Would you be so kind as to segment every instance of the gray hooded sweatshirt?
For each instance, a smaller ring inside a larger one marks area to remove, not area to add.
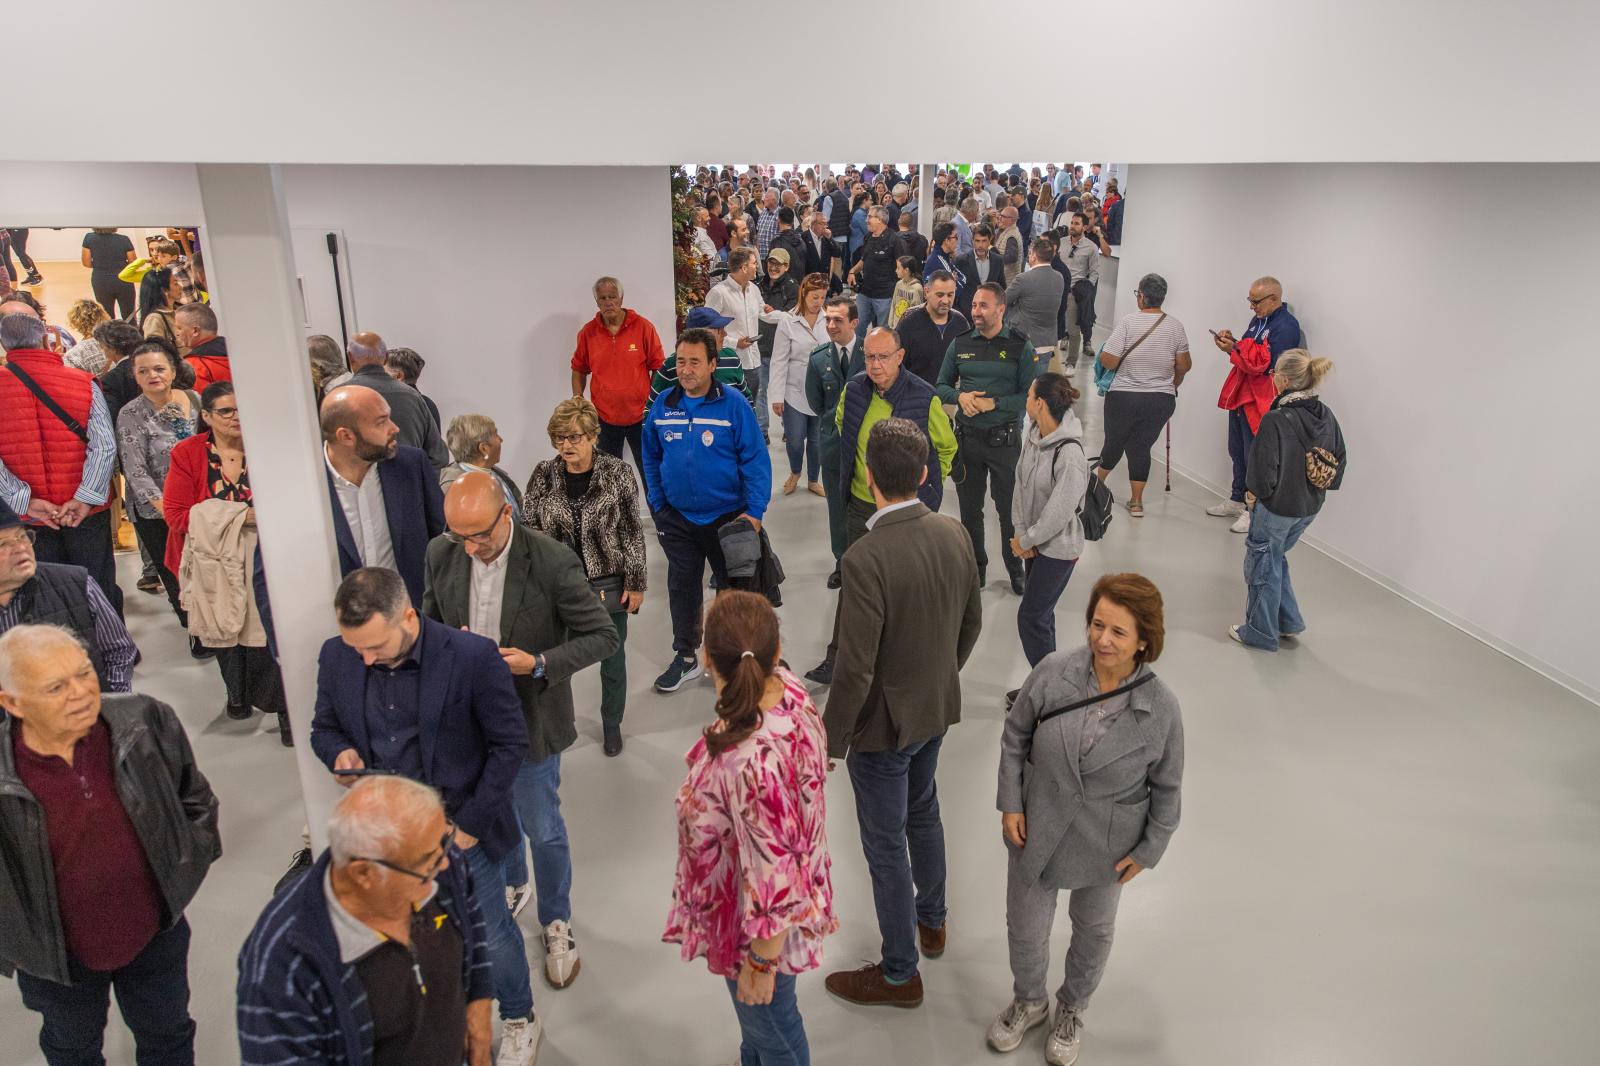
[[[1054,432],[1042,437],[1038,425],[1028,420],[1023,437],[1012,503],[1012,519],[1021,547],[1035,549],[1042,555],[1059,560],[1078,559],[1084,548],[1083,528],[1077,516],[1090,476],[1086,454],[1079,444],[1084,431],[1077,414],[1069,409]]]

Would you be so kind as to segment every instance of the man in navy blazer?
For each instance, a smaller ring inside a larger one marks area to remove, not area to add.
[[[348,785],[358,778],[340,772],[392,773],[426,783],[439,791],[473,877],[474,893],[486,924],[495,990],[502,1018],[521,1036],[536,1039],[541,1027],[533,1015],[532,989],[523,939],[505,899],[505,862],[522,838],[514,809],[513,786],[528,747],[527,728],[511,675],[494,641],[423,618],[411,605],[405,583],[393,569],[361,567],[344,578],[334,600],[340,636],[328,639],[321,650],[311,743],[315,755]]]
[[[382,395],[362,385],[347,385],[331,391],[322,403],[320,424],[324,442],[325,462],[341,575],[346,575],[363,566],[394,568],[403,578],[413,606],[420,606],[423,597],[426,549],[431,539],[444,531],[442,495],[436,472],[424,451],[398,444],[399,430]]]

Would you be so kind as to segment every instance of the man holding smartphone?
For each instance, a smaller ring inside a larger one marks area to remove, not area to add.
[[[1235,518],[1231,530],[1238,533],[1248,533],[1251,515],[1246,505],[1246,466],[1255,431],[1275,398],[1272,376],[1279,356],[1284,352],[1302,346],[1300,324],[1284,303],[1281,283],[1269,275],[1253,281],[1247,296],[1253,315],[1241,338],[1235,339],[1230,330],[1211,331],[1217,348],[1229,356],[1232,365],[1217,404],[1228,413],[1228,448],[1233,470],[1230,498],[1207,509],[1207,515]]]

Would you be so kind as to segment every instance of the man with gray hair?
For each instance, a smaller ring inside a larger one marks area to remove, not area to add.
[[[756,217],[757,244],[760,263],[765,261],[772,242],[778,232],[778,198],[773,189],[769,188],[763,192],[760,202],[760,210]]]
[[[415,389],[392,377],[386,370],[388,350],[381,336],[374,332],[364,331],[352,336],[347,347],[347,360],[353,372],[349,384],[364,386],[380,394],[388,404],[394,424],[399,428],[400,444],[423,450],[436,471],[450,465],[451,458],[440,434],[440,429],[419,393]]]
[[[467,864],[452,840],[453,829],[436,790],[403,777],[379,776],[359,780],[334,808],[328,824],[329,846],[319,860],[266,907],[239,954],[236,1015],[242,1066],[294,1063],[399,1064],[414,1066],[489,1066],[493,980],[485,925],[468,883]],[[514,1058],[502,1055],[501,1062],[533,1063],[532,1054]]]
[[[438,788],[483,918],[494,989],[504,1026],[499,1063],[532,1063],[543,1026],[535,1016],[526,949],[505,894],[506,860],[522,840],[512,790],[529,745],[528,733],[508,662],[495,641],[424,617],[412,607],[404,581],[393,570],[369,567],[354,571],[342,581],[333,601],[339,633],[325,642],[319,657],[316,700],[310,741],[313,751],[341,784],[354,784],[353,771],[394,774]]]
[[[876,206],[868,210],[868,236],[860,249],[856,264],[850,270],[846,281],[855,288],[858,310],[857,339],[864,339],[870,327],[888,324],[894,287],[897,281],[896,266],[905,249],[897,233],[889,228],[890,218],[886,207]]]
[[[643,421],[649,404],[651,375],[662,367],[666,357],[659,335],[652,323],[637,312],[624,306],[623,284],[615,277],[601,276],[591,288],[597,308],[596,316],[579,330],[571,363],[573,396],[582,396],[587,382],[601,422],[598,448],[621,460],[625,442],[633,455],[636,469],[642,470],[641,437]]]
[[[97,583],[120,617],[123,597],[116,583],[109,505],[110,479],[116,459],[116,437],[105,398],[97,382],[87,372],[65,366],[60,355],[46,348],[46,324],[34,313],[0,314],[0,342],[8,352],[4,371],[0,373],[0,411],[5,412],[0,437],[0,496],[33,532],[38,560],[82,566]]]
[[[51,625],[19,625],[0,636],[0,812],[0,854],[5,855],[6,876],[0,878],[0,971],[15,972],[23,1004],[43,1017],[38,1041],[47,1063],[100,1063],[110,995],[114,988],[122,1015],[133,1034],[138,1062],[193,1066],[195,1024],[188,1012],[189,926],[183,914],[220,852],[217,799],[195,762],[188,739],[172,708],[146,695],[102,695],[90,657],[71,630]],[[14,1039],[8,1060],[22,1054]]]
[[[968,196],[960,202],[959,210],[952,220],[956,228],[958,243],[956,253],[958,257],[971,253],[973,249],[972,238],[972,228],[980,223],[981,206],[979,200],[974,196]]]

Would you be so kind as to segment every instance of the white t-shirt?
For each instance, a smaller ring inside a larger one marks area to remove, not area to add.
[[[1174,378],[1177,356],[1190,350],[1185,329],[1179,320],[1169,314],[1156,325],[1161,313],[1140,311],[1123,316],[1104,345],[1103,351],[1113,356],[1120,356],[1138,341],[1137,346],[1118,367],[1110,391],[1175,394]],[[1139,339],[1155,325],[1152,333],[1140,343]]]

